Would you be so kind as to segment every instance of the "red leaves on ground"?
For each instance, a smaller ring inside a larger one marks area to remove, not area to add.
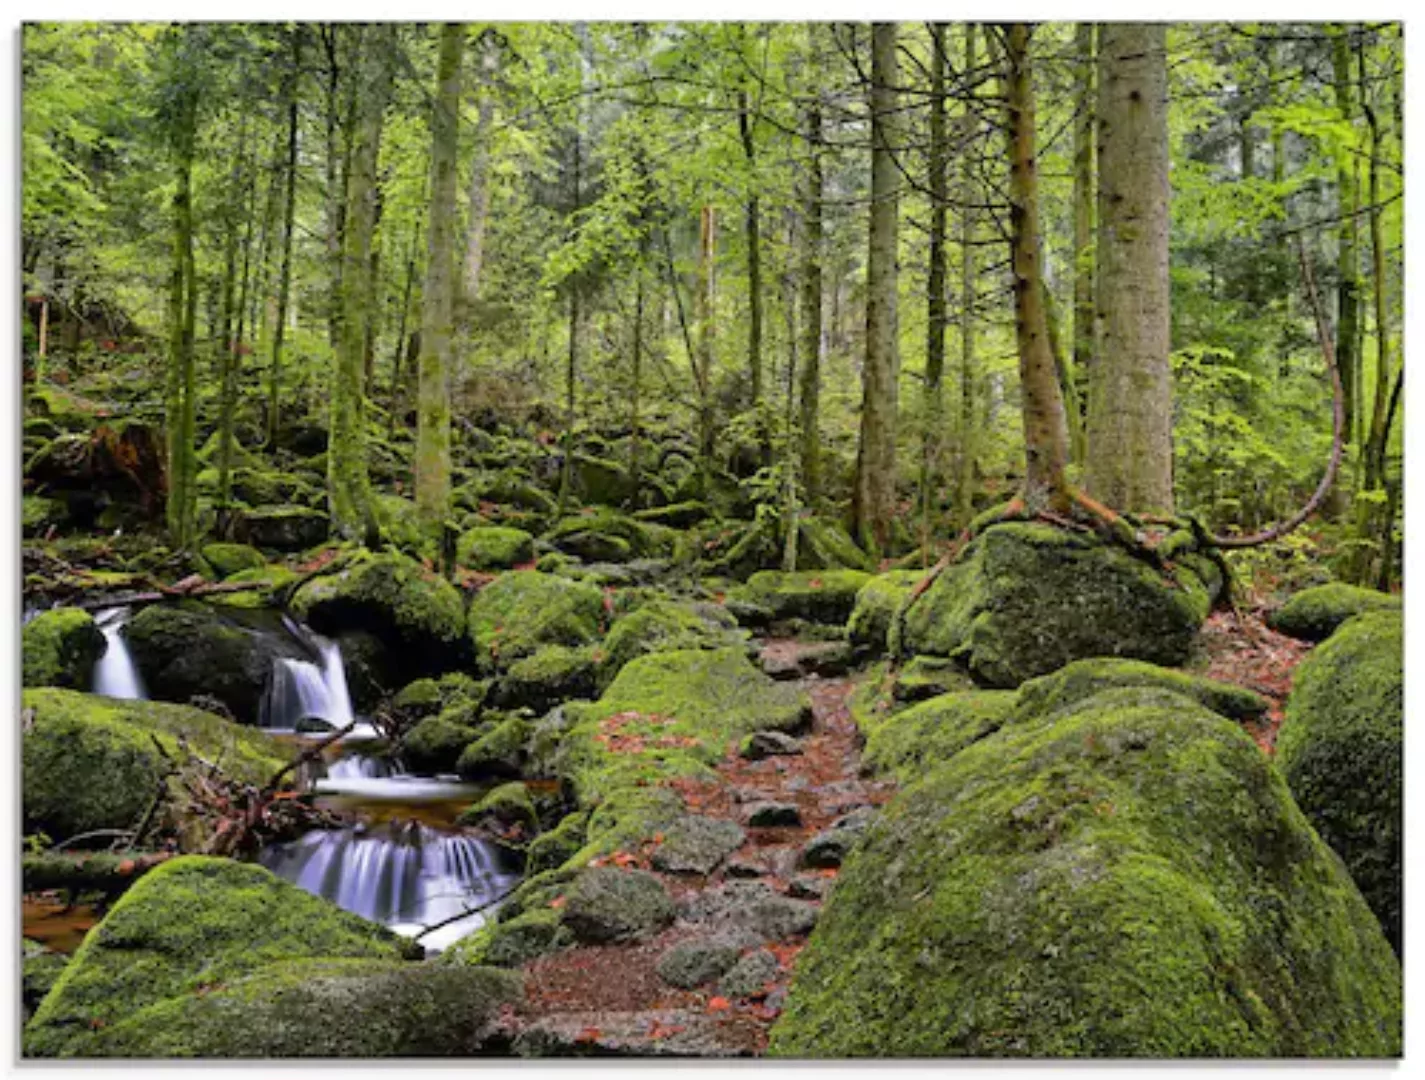
[[[587,1027],[580,1030],[575,1038],[575,1042],[586,1043],[591,1043],[596,1042],[602,1037],[602,1033],[598,1027]]]
[[[651,1022],[647,1035],[650,1040],[659,1041],[677,1034],[685,1030],[685,1026],[665,1024],[659,1019],[655,1017]]]
[[[708,1011],[713,1012],[725,1011],[731,1009],[731,1003],[728,998],[721,996],[713,996],[707,1003],[707,1007]]]

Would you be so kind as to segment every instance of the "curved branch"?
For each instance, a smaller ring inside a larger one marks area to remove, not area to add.
[[[1304,506],[1293,516],[1255,534],[1238,537],[1206,536],[1208,541],[1217,548],[1239,549],[1257,546],[1279,539],[1298,527],[1319,508],[1335,481],[1343,454],[1344,403],[1342,383],[1337,365],[1334,344],[1303,242],[1298,234],[1297,249],[1304,283],[1315,321],[1318,338],[1333,390],[1333,445],[1326,470],[1314,493]]]

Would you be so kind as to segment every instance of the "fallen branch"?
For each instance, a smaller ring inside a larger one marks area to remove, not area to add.
[[[294,759],[286,764],[271,777],[263,788],[264,797],[271,793],[288,773],[319,756],[330,746],[348,734],[355,728],[357,721],[353,720],[320,741],[306,748]]]
[[[255,581],[251,582],[236,582],[204,583],[181,588],[158,585],[151,591],[113,595],[103,598],[84,599],[70,606],[86,610],[96,610],[117,607],[132,607],[171,600],[260,590],[272,587],[272,582]]]
[[[174,856],[169,852],[154,852],[137,854],[87,853],[68,854],[48,852],[41,854],[27,854],[22,857],[22,888],[25,893],[59,889],[75,892],[101,892],[111,897],[122,892],[141,876]]]
[[[412,941],[418,941],[424,936],[437,930],[494,907],[510,896],[523,883],[522,879],[497,896],[477,906],[466,909],[455,915],[425,927],[417,934],[413,936]]]

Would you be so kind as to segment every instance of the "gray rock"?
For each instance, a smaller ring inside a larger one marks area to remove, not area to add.
[[[695,815],[688,815],[679,819],[665,830],[664,839],[652,857],[652,866],[665,872],[707,875],[724,859],[738,849],[747,838],[743,829],[734,823],[726,820]]]
[[[674,906],[662,882],[654,875],[641,871],[627,871],[609,867],[596,867],[581,871],[566,895],[566,904],[562,912],[562,920],[581,942],[596,943],[624,940],[658,929],[671,922],[674,916]]]
[[[749,760],[760,760],[773,756],[797,755],[803,752],[802,741],[790,735],[775,731],[759,731],[751,734],[744,741],[740,750],[741,756]]]
[[[799,866],[814,869],[839,867],[849,852],[874,819],[877,811],[872,807],[861,807],[851,812],[811,839],[803,846],[798,861]]]
[[[701,891],[683,903],[680,916],[689,922],[702,923],[717,931],[742,930],[754,935],[758,941],[776,941],[808,933],[816,922],[820,910],[815,904],[782,896],[763,881],[729,881],[718,888]]]
[[[733,932],[691,939],[674,945],[660,957],[657,966],[658,976],[671,985],[685,989],[693,989],[720,977],[736,965],[744,949],[756,941],[748,941],[748,935]]]
[[[723,976],[718,985],[719,993],[730,998],[743,998],[761,991],[767,983],[775,978],[780,968],[779,962],[773,954],[763,949],[748,954],[740,959]]]
[[[802,824],[801,811],[792,803],[764,802],[753,805],[749,812],[747,822],[749,826],[757,828],[796,827]]]

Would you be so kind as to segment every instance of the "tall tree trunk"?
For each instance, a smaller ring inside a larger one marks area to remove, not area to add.
[[[1115,509],[1172,514],[1173,488],[1168,240],[1170,190],[1168,176],[1166,24],[1102,24],[1099,45],[1099,143],[1097,347],[1091,382],[1086,486],[1092,496]]]
[[[493,33],[486,32],[478,41],[477,125],[469,191],[468,226],[463,266],[462,291],[466,316],[463,321],[468,325],[470,312],[478,297],[484,258],[484,247],[490,203],[489,174],[495,103],[494,84],[499,72],[500,52]]]
[[[635,274],[635,298],[631,355],[630,418],[629,463],[630,489],[633,493],[634,510],[643,504],[642,490],[641,449],[642,362],[644,342],[645,300],[645,266],[647,255],[646,232],[640,240],[638,261]]]
[[[453,236],[456,210],[456,167],[464,23],[445,23],[440,32],[436,95],[431,122],[430,222],[423,304],[415,468],[415,501],[424,532],[439,542],[450,502],[450,376],[452,360],[455,277]]]
[[[961,157],[960,183],[961,193],[960,232],[960,290],[961,294],[958,447],[954,503],[957,526],[967,527],[973,517],[972,488],[976,458],[977,434],[975,397],[977,270],[975,249],[977,222],[975,206],[979,197],[972,156],[968,149],[975,131],[976,121],[976,104],[972,94],[967,98],[961,121],[961,145],[966,148]],[[974,71],[977,64],[976,25],[968,22],[965,26],[965,72]]]
[[[1010,208],[1012,257],[1026,462],[1023,498],[1031,509],[1068,510],[1069,494],[1065,471],[1068,457],[1063,403],[1049,341],[1038,239],[1039,222],[1035,109],[1027,25],[1018,22],[1007,27],[1005,44],[1007,113],[1010,168]]]
[[[816,92],[808,94],[802,120],[807,146],[807,154],[801,204],[800,310],[801,356],[799,384],[799,412],[800,460],[803,502],[814,506],[821,494],[821,436],[819,427],[820,367],[823,344],[823,276],[822,272],[823,242],[822,202],[823,186],[821,152],[822,128],[820,102]],[[808,26],[808,35],[815,35],[815,27]]]
[[[872,30],[871,133],[871,197],[867,273],[866,347],[856,482],[852,506],[854,532],[864,548],[874,554],[885,554],[889,550],[895,506],[895,447],[898,397],[897,304],[897,237],[900,177],[892,154],[896,151],[899,67],[896,23],[875,23]]]
[[[216,506],[226,508],[231,500],[231,482],[234,436],[233,430],[237,396],[237,376],[247,300],[250,248],[257,187],[256,171],[242,161],[242,149],[234,169],[234,201],[245,223],[241,245],[242,260],[240,272],[236,268],[236,256],[238,247],[236,221],[230,240],[228,270],[229,280],[225,283],[221,324],[222,340],[219,356],[220,408],[217,462],[218,474]],[[237,297],[233,297],[234,283],[233,278],[237,278]],[[238,184],[239,172],[249,174]]]
[[[938,485],[944,422],[943,391],[942,386],[946,349],[947,317],[947,258],[946,251],[949,149],[945,111],[947,48],[946,23],[931,24],[930,112],[928,161],[931,208],[927,294],[927,346],[924,388],[925,394],[920,485],[922,552],[928,549],[934,494]]]
[[[711,376],[713,357],[716,284],[715,262],[716,254],[716,220],[714,208],[709,204],[701,208],[697,265],[697,282],[694,301],[695,309],[694,316],[696,357],[695,370],[698,398],[699,466],[703,499],[709,496],[714,439],[711,393]]]
[[[392,371],[388,402],[388,440],[394,435],[398,414],[402,411],[404,403],[402,358],[408,348],[407,330],[417,259],[416,253],[420,245],[420,225],[419,220],[408,244],[404,287],[399,314],[398,329],[393,346],[391,359]]]
[[[359,112],[353,134],[342,252],[340,347],[336,351],[331,391],[331,413],[328,458],[328,480],[331,526],[335,534],[346,539],[376,539],[376,529],[371,507],[366,455],[366,426],[363,374],[367,316],[371,308],[370,251],[375,210],[378,159],[385,109],[390,95],[392,59],[396,32],[394,24],[373,24],[362,46],[358,71],[363,92],[359,96]]]
[[[1358,402],[1360,355],[1358,350],[1359,332],[1359,261],[1357,240],[1359,197],[1355,157],[1348,149],[1338,154],[1337,171],[1338,208],[1339,223],[1337,228],[1338,270],[1336,359],[1343,386],[1346,430],[1348,442],[1359,429],[1360,408]],[[1356,111],[1350,60],[1350,44],[1347,30],[1339,25],[1332,28],[1332,54],[1335,98],[1343,121],[1354,128]]]
[[[292,29],[291,71],[289,75],[287,149],[285,168],[286,190],[284,196],[281,263],[270,369],[267,438],[268,449],[275,452],[278,422],[282,351],[290,296],[296,196],[297,157],[299,126],[299,85],[304,31],[301,23]]]
[[[166,427],[168,436],[168,492],[166,512],[168,528],[173,544],[185,549],[194,538],[196,456],[194,442],[196,413],[194,344],[197,296],[194,259],[194,228],[192,174],[196,148],[198,99],[196,88],[183,87],[174,122],[175,189],[174,202],[174,237],[169,302],[170,345],[165,398]],[[181,48],[194,49],[196,29],[191,23],[182,30],[186,39]]]
[[[1094,25],[1083,21],[1076,26],[1074,54],[1076,116],[1074,124],[1073,235],[1074,264],[1073,277],[1073,368],[1076,378],[1076,406],[1082,415],[1093,358],[1094,322],[1094,126],[1097,109],[1094,94]]]
[[[748,359],[750,382],[750,404],[754,409],[760,404],[762,396],[762,357],[763,313],[761,289],[760,202],[757,192],[756,161],[754,137],[748,95],[745,88],[738,91],[738,114],[739,134],[749,176],[749,192],[745,207],[745,240],[747,264],[749,317],[748,336]]]

